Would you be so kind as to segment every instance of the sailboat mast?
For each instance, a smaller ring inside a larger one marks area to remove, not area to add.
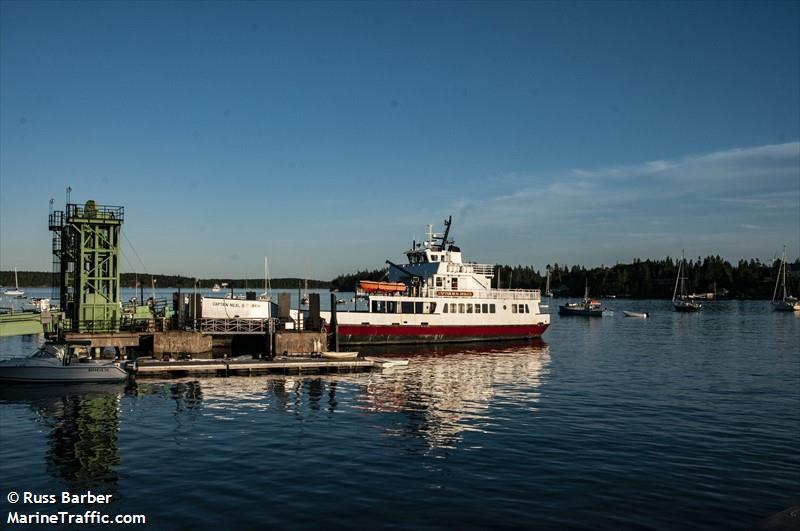
[[[782,284],[783,297],[784,301],[787,297],[786,278],[787,269],[786,262],[786,246],[784,246],[784,249],[782,263],[782,276],[781,274]]]
[[[676,299],[676,297],[678,290],[678,285],[680,281],[681,278],[683,261],[681,261],[680,263],[679,261],[678,271],[676,279],[676,281],[673,293],[673,303]]]
[[[772,300],[773,304],[776,302],[777,298],[778,290],[778,286],[781,285],[783,293],[783,299],[787,298],[786,297],[785,278],[785,267],[786,251],[786,247],[784,244],[784,250],[780,265],[779,264],[778,275],[776,279],[776,283],[774,288]]]

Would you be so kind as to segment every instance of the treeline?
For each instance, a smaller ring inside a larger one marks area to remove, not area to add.
[[[221,286],[227,284],[226,289],[234,289],[238,290],[245,289],[256,291],[264,289],[264,278],[242,279],[224,279],[220,278],[202,279],[170,275],[148,275],[129,273],[122,273],[120,279],[122,287],[137,287],[137,282],[148,288],[153,285],[153,278],[156,287],[194,288],[196,281],[198,289],[209,289],[216,285]],[[270,287],[280,289],[296,289],[300,286],[305,288],[306,282],[309,289],[328,289],[331,282],[317,280],[294,278],[275,278],[270,280]]]
[[[556,264],[550,266],[551,276],[550,287],[555,296],[570,297],[582,297],[587,282],[592,296],[615,296],[635,298],[671,298],[675,284],[679,260],[668,257],[662,260],[636,260],[631,264],[621,264],[591,268]],[[767,264],[757,259],[741,260],[734,265],[717,256],[687,260],[686,277],[687,292],[702,293],[716,292],[718,296],[747,299],[768,299],[772,297],[779,263]],[[546,283],[546,271],[539,271],[530,266],[497,265],[495,269],[494,287],[544,290]],[[380,280],[386,277],[387,269],[358,271],[354,274],[339,275],[330,282],[331,286],[342,291],[353,291],[358,279]],[[798,278],[800,271],[800,259],[789,265],[787,284],[791,293],[798,295]]]
[[[592,296],[615,296],[635,298],[671,298],[677,274],[678,260],[668,257],[662,260],[636,260],[632,263],[591,268],[575,265],[554,264],[549,266],[551,273],[551,289],[557,297],[582,297],[586,282]],[[764,263],[757,259],[741,260],[734,265],[716,255],[686,262],[687,291],[697,293],[715,292],[720,296],[745,299],[768,299],[772,297],[779,263]],[[121,273],[121,286],[128,288],[135,287],[137,281],[149,288],[155,280],[155,287],[194,288],[196,279],[199,288],[206,289],[226,283],[235,289],[262,290],[264,279],[198,279],[174,275],[152,275]],[[545,289],[546,271],[539,271],[530,266],[498,265],[495,270],[494,285],[502,288]],[[380,280],[386,277],[387,269],[374,269],[339,275],[331,281],[307,280],[310,289],[336,289],[340,291],[353,291],[358,280]],[[18,271],[20,287],[51,287],[54,277],[48,272]],[[790,293],[800,295],[800,260],[796,260],[790,267],[787,282]],[[297,289],[305,284],[306,280],[298,278],[280,278],[270,280],[273,289]],[[1,271],[0,285],[14,286],[14,271]]]
[[[679,260],[668,257],[662,260],[636,260],[631,264],[621,264],[591,268],[554,264],[550,267],[551,275],[550,286],[555,296],[581,297],[587,284],[592,296],[615,296],[635,298],[671,298],[675,285]],[[741,299],[768,299],[772,297],[779,264],[766,264],[757,259],[741,260],[734,265],[717,256],[687,260],[685,274],[687,292],[692,293],[715,293],[719,296]],[[546,274],[526,266],[499,266],[495,273],[502,287],[544,289],[546,281]],[[800,260],[789,266],[787,286],[792,293],[798,294],[798,274],[800,270]]]

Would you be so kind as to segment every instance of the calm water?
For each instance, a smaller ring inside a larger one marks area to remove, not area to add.
[[[672,313],[668,301],[607,301],[617,312],[601,319],[559,318],[556,314],[544,341],[417,350],[388,349],[380,353],[409,357],[410,367],[380,374],[166,380],[142,380],[132,385],[53,387],[0,386],[0,511],[4,523],[11,505],[5,500],[7,491],[50,493],[92,491],[114,494],[111,506],[80,506],[110,513],[146,514],[150,529],[376,528],[411,529],[491,528],[582,529],[740,529],[800,501],[800,315],[774,313],[766,302],[719,301],[695,316]],[[0,341],[1,356],[31,351],[38,338],[16,338]],[[623,317],[621,309],[653,312],[648,321]],[[27,511],[56,512],[66,506],[24,506]]]

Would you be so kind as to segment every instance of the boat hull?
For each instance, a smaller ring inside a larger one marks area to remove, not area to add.
[[[574,308],[563,306],[559,306],[559,316],[571,316],[594,317],[603,317],[603,309],[597,309]]]
[[[74,366],[0,366],[0,381],[9,382],[32,382],[55,383],[90,382],[113,382],[124,381],[129,374],[118,364],[103,365],[85,366],[78,365]]]
[[[779,301],[772,304],[775,311],[783,311],[787,312],[800,311],[800,302],[783,301]]]
[[[447,343],[486,341],[495,341],[529,339],[541,337],[549,325],[545,324],[500,325],[349,325],[338,325],[339,343],[347,345]]]
[[[627,317],[641,318],[644,319],[648,318],[648,314],[644,312],[623,311],[623,314]]]

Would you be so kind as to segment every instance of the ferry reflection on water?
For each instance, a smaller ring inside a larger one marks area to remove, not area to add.
[[[504,343],[501,347],[488,345],[442,345],[428,348],[405,346],[402,351],[386,348],[382,350],[372,349],[367,353],[382,356],[394,354],[410,359],[410,366],[374,373],[317,377],[287,376],[211,378],[191,381],[141,381],[136,388],[138,393],[168,396],[175,400],[176,412],[189,414],[199,410],[220,420],[229,420],[248,411],[279,411],[301,419],[318,411],[332,413],[354,410],[363,414],[397,414],[403,416],[403,422],[381,422],[376,425],[388,436],[423,438],[430,448],[453,448],[463,431],[485,431],[489,422],[482,422],[494,401],[523,401],[529,410],[534,410],[539,398],[539,387],[546,379],[550,360],[549,347],[539,339],[525,342]],[[524,397],[517,396],[521,388],[525,388]]]
[[[550,348],[540,340],[516,345],[503,344],[499,349],[486,345],[475,347],[441,346],[434,349],[406,348],[399,354],[411,360],[410,366],[380,373],[318,376],[287,376],[211,378],[199,380],[155,380],[129,384],[13,385],[0,387],[0,404],[26,404],[36,413],[35,420],[47,430],[46,464],[48,473],[57,479],[114,492],[120,479],[117,471],[122,459],[135,460],[135,456],[120,455],[118,436],[122,422],[130,433],[135,433],[138,414],[152,412],[151,398],[158,402],[171,401],[174,405],[173,421],[177,429],[190,428],[201,416],[223,421],[260,411],[294,416],[300,422],[313,415],[331,415],[349,411],[362,416],[379,415],[383,418],[373,426],[385,436],[411,439],[414,450],[455,448],[466,431],[486,431],[488,411],[495,400],[514,400],[515,383],[526,382],[525,404],[529,408],[538,401],[538,387],[546,379]],[[125,410],[131,415],[121,415],[122,400],[128,401]]]

